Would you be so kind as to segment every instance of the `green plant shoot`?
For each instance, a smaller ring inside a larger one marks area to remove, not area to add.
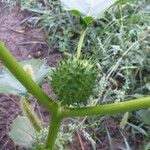
[[[105,11],[111,6],[115,3],[123,2],[125,1],[109,0],[96,0],[98,1],[90,0],[83,0],[82,2],[79,0],[74,0],[70,1],[66,0],[61,0],[65,10],[69,11],[71,13],[79,19],[82,29],[76,53],[65,60],[62,60],[59,64],[57,68],[50,68],[45,64],[46,66],[44,70],[40,71],[41,64],[40,63],[35,71],[32,65],[35,61],[17,63],[17,61],[11,53],[6,47],[4,43],[0,41],[0,59],[5,66],[6,66],[8,70],[4,70],[4,72],[11,80],[15,82],[18,87],[13,87],[10,83],[9,90],[5,91],[0,91],[2,93],[7,93],[17,95],[21,95],[21,108],[25,117],[18,116],[14,121],[12,125],[12,130],[9,134],[14,141],[16,143],[27,148],[32,148],[38,150],[52,150],[56,149],[55,143],[57,138],[58,132],[62,123],[64,118],[71,117],[76,117],[93,116],[97,115],[101,116],[105,115],[109,115],[122,112],[126,112],[144,109],[150,107],[150,96],[145,97],[136,99],[130,99],[127,101],[109,104],[106,104],[94,106],[87,106],[89,100],[97,83],[98,73],[96,63],[89,59],[82,59],[82,49],[83,43],[87,33],[88,27],[96,18],[101,18]],[[46,133],[47,135],[46,140],[43,140],[43,136],[39,134],[43,132],[44,130],[37,116],[35,115],[26,99],[28,99],[30,93],[37,99],[37,101],[41,104],[50,112],[51,119],[49,124],[49,128],[48,132],[44,132],[44,137]],[[44,93],[40,86],[44,78],[50,75],[49,83],[51,84],[54,91],[58,99],[54,100]],[[29,140],[26,140],[27,137],[29,139],[29,135],[25,135],[22,131],[19,136],[25,140],[17,140],[13,135],[19,132],[19,128],[28,132],[32,133],[33,137]],[[125,115],[121,125],[122,129],[126,124],[128,117],[128,112],[126,117]],[[38,147],[35,146],[37,135],[40,135],[41,142],[40,140]],[[17,89],[20,89],[19,93]],[[25,122],[23,124],[19,122]]]

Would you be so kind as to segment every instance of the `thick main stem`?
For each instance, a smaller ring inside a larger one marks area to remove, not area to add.
[[[51,117],[50,125],[49,130],[47,141],[46,145],[46,149],[49,150],[53,150],[55,145],[55,143],[59,130],[59,129],[61,125],[62,118],[58,115],[56,114],[52,114]]]
[[[27,72],[25,72],[21,65],[18,63],[17,62],[17,61],[5,46],[1,41],[0,43],[0,59],[3,63],[9,70],[28,91],[34,96],[35,96],[40,103],[51,112],[53,112],[57,111],[58,104],[55,102],[44,93],[41,89],[33,80]]]
[[[145,97],[143,98],[135,99],[128,101],[117,103],[110,104],[106,104],[98,106],[89,107],[74,109],[76,108],[68,108],[67,110],[67,107],[61,115],[63,116],[61,117],[69,117],[84,116],[88,116],[101,115],[99,116],[107,115],[111,115],[115,113],[117,113],[129,111],[133,111],[141,109],[149,108],[150,106],[150,97]]]
[[[83,42],[86,34],[86,30],[88,29],[84,29],[81,33],[80,38],[77,49],[77,58],[80,58],[82,46],[83,46]]]

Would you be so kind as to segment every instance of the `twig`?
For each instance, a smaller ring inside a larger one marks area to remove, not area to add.
[[[13,118],[11,118],[10,114],[9,114],[1,108],[0,107],[0,111],[7,115],[12,122],[13,120]]]
[[[33,17],[33,15],[30,16],[24,19],[19,23],[15,26],[19,26],[23,24],[29,20],[29,19]]]
[[[44,122],[44,120],[41,113],[38,103],[36,101],[36,105],[38,113],[38,114],[42,123]]]
[[[2,147],[1,150],[3,150],[6,145],[7,145],[9,141],[8,139]]]
[[[40,41],[28,41],[26,42],[21,42],[16,44],[19,45],[24,45],[35,44],[39,43],[38,44],[48,45],[44,42]]]
[[[85,150],[82,139],[78,130],[77,129],[77,133],[76,131],[78,139],[81,147],[81,150]]]
[[[5,96],[8,98],[19,107],[21,106],[13,99],[13,98],[8,95]]]
[[[0,137],[0,141],[7,135],[7,131],[5,134]]]
[[[3,27],[16,33],[25,35],[26,33],[16,30],[13,28],[5,26],[3,26]]]

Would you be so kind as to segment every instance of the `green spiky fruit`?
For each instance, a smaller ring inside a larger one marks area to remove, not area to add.
[[[74,105],[78,106],[81,104],[82,104],[86,105],[89,98],[92,93],[96,83],[97,76],[97,72],[94,65],[93,64],[90,60],[81,60],[74,57],[60,62],[58,67],[54,71],[51,77],[51,84],[54,91],[57,96],[59,101],[64,105]]]

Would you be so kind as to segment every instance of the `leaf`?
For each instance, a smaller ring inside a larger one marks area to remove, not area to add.
[[[2,70],[0,73],[0,93],[11,94],[17,95],[21,95],[27,92],[27,91],[24,87],[11,73],[6,70]]]
[[[26,148],[31,148],[33,144],[36,137],[36,133],[34,129],[27,118],[22,116],[18,116],[13,122],[11,126],[11,131],[9,132],[9,136],[14,142],[16,144],[20,146],[22,146]]]
[[[35,81],[40,84],[45,77],[50,73],[50,75],[52,71],[52,67],[51,69],[47,64],[46,65],[44,61],[39,59],[35,60],[36,59],[30,59],[32,60],[24,61],[21,62],[22,66],[27,65],[27,64],[32,66],[34,74],[35,74]]]
[[[22,95],[27,93],[27,91],[25,87],[6,69],[4,69],[0,71],[0,93],[11,94],[18,95]],[[33,72],[35,77],[35,81],[39,84],[42,82],[45,77],[49,74],[51,74],[52,70],[53,69],[49,67],[49,66],[45,64],[43,60],[37,60],[31,59],[33,60],[24,61],[20,62],[22,66],[29,65],[33,68]]]
[[[127,148],[123,148],[121,149],[127,150],[131,150],[131,149],[128,142],[126,138],[121,131],[120,132],[123,137],[126,147]]]
[[[49,150],[45,148],[35,148],[37,149],[32,149],[35,150]]]
[[[138,114],[140,118],[145,124],[150,125],[150,109],[146,109],[148,110],[141,110],[136,113]]]
[[[37,148],[34,150],[47,150],[49,149],[43,148]]]
[[[83,19],[86,24],[88,25],[94,21],[92,17],[86,17]]]
[[[148,136],[145,130],[140,127],[130,123],[126,123],[129,125],[133,128],[141,133],[146,136]]]
[[[115,4],[119,5],[117,4],[123,4],[132,0],[118,0]]]
[[[93,18],[89,16],[90,17],[86,17],[84,18],[80,17],[80,23],[83,27],[85,30],[87,28],[89,24],[90,24],[95,20]]]
[[[75,10],[70,10],[69,12],[73,15],[77,17],[80,17],[81,15],[79,11]]]
[[[49,149],[41,148],[37,148],[37,149],[34,150],[47,150]]]
[[[107,9],[117,1],[118,0],[60,0],[64,6],[64,9],[68,11],[72,10],[76,10],[80,12],[83,16],[90,17],[94,18],[95,19],[102,17],[102,16]]]
[[[150,150],[150,141],[147,145],[146,143],[145,150]]]
[[[126,112],[123,117],[120,123],[120,128],[123,129],[124,129],[126,125],[129,118],[129,112]]]
[[[150,91],[150,82],[146,84],[146,88]]]
[[[110,148],[112,150],[114,150],[112,137],[111,136],[109,131],[106,127],[106,130],[108,137]]]

